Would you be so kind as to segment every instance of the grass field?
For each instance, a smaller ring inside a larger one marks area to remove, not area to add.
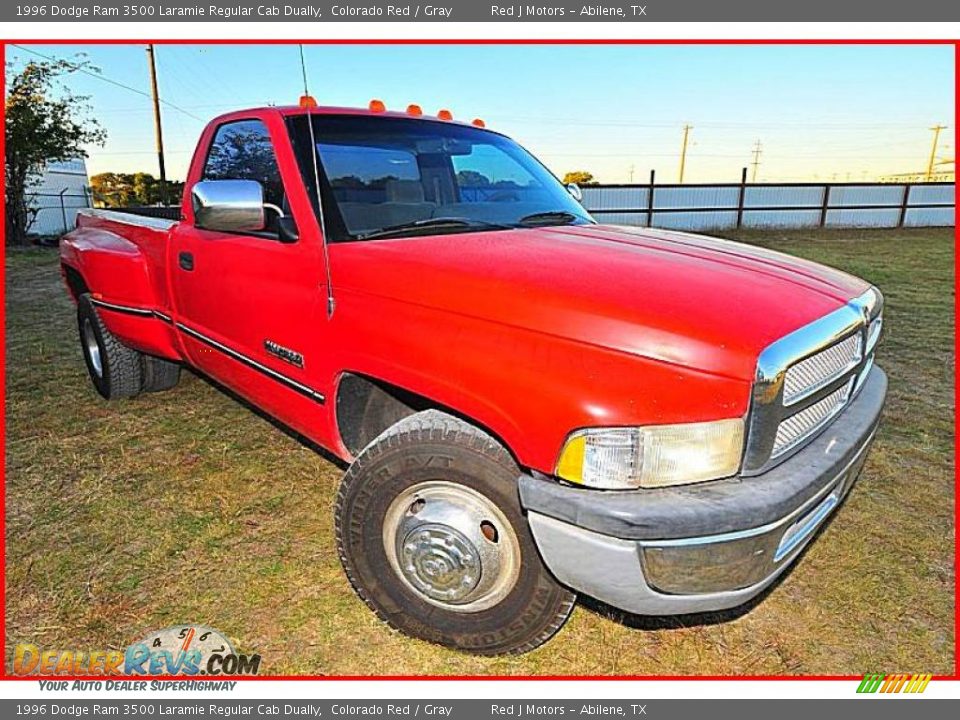
[[[527,656],[487,659],[468,656],[400,636],[379,623],[352,592],[339,567],[333,539],[332,505],[342,470],[189,372],[174,391],[108,405],[89,385],[76,337],[74,312],[59,282],[55,252],[34,250],[7,255],[6,632],[7,668],[17,642],[32,642],[47,648],[121,649],[153,629],[189,621],[210,625],[235,638],[243,650],[262,654],[261,674],[861,674],[867,671],[952,673],[954,664],[953,231],[939,230],[790,232],[742,235],[752,242],[838,266],[875,282],[887,296],[886,335],[878,360],[890,375],[890,396],[884,424],[858,486],[805,558],[764,600],[745,613],[666,620],[631,618],[593,602],[579,604],[566,628],[550,643]]]

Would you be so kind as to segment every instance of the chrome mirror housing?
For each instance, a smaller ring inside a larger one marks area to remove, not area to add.
[[[573,198],[578,202],[582,202],[583,194],[581,189],[577,183],[566,183],[566,189]]]
[[[207,180],[196,183],[192,190],[192,201],[196,228],[227,232],[253,232],[262,231],[265,226],[265,207],[263,199],[263,189],[260,183],[252,180]]]

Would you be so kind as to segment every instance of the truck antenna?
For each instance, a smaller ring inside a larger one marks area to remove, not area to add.
[[[321,246],[326,278],[327,312],[328,319],[332,317],[335,307],[335,301],[333,292],[332,279],[328,248],[328,241],[321,196],[320,173],[312,111],[316,104],[309,92],[303,44],[301,42],[299,49],[302,74],[304,86],[304,97],[300,105],[305,106],[310,139],[317,206],[317,211],[321,234]]]

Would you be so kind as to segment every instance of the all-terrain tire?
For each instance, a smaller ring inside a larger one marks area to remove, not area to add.
[[[136,397],[141,391],[143,380],[142,354],[125,346],[105,327],[88,293],[80,295],[77,310],[78,328],[82,352],[92,383],[99,394],[107,400]]]
[[[455,649],[485,655],[529,652],[547,641],[565,624],[577,597],[553,578],[542,562],[519,503],[517,480],[520,470],[507,450],[491,436],[466,422],[434,409],[406,417],[375,439],[361,452],[341,482],[336,502],[336,536],[339,556],[350,582],[362,600],[387,624],[406,634]],[[417,499],[418,489],[435,484],[478,500],[502,526],[503,538],[493,535],[491,542],[503,542],[509,535],[511,556],[520,560],[511,564],[513,584],[506,584],[491,606],[469,611],[427,597],[402,576],[396,560],[403,552],[388,556],[389,532],[397,503],[404,509],[408,497],[415,498],[404,518],[435,501]]]
[[[165,391],[173,388],[179,383],[181,368],[179,364],[149,355],[142,355],[143,367],[143,378],[142,391],[151,393]]]

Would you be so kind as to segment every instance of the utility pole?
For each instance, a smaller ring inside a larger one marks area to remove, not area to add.
[[[934,134],[933,143],[925,177],[925,182],[930,182],[933,174],[937,149],[938,151],[939,138],[941,131],[947,127],[945,126],[938,124],[931,128]]]
[[[153,44],[149,44],[146,50],[149,63],[155,131],[156,145],[158,158],[161,198],[162,204],[167,205],[168,199],[161,118],[154,49]]]
[[[751,183],[756,183],[759,164],[759,159],[762,152],[762,145],[760,140],[758,139],[755,144],[753,151],[752,149],[753,160],[751,164],[753,169],[752,172]]]
[[[633,185],[634,177],[635,167],[632,163],[629,167],[628,171],[629,183]]]
[[[689,132],[692,128],[692,126],[686,123],[683,128],[683,136],[681,154],[679,172],[679,182],[681,185],[684,181],[685,163],[688,145]]]

